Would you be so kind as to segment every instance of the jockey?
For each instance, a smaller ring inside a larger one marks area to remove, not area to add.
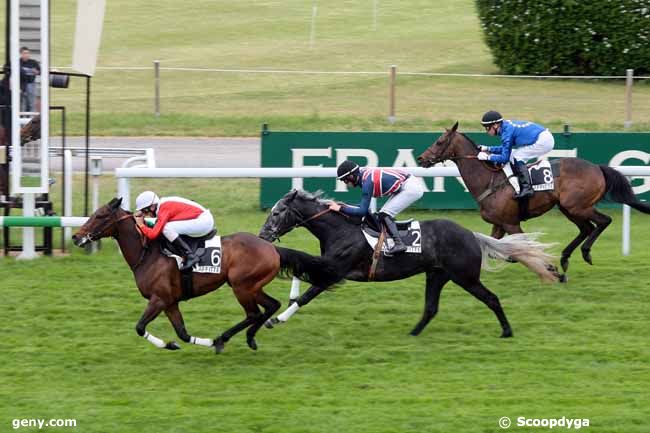
[[[505,164],[503,168],[510,182],[515,190],[514,198],[518,199],[533,196],[530,176],[526,164],[527,160],[540,157],[551,151],[554,147],[554,137],[547,128],[531,122],[514,120],[504,120],[499,112],[489,111],[483,115],[481,122],[489,136],[500,136],[502,146],[480,146],[480,151],[477,157],[480,160],[486,160],[497,163]],[[513,176],[512,170],[514,167],[517,177]]]
[[[391,196],[380,210],[379,215],[389,234],[394,240],[394,246],[387,253],[392,254],[404,252],[407,248],[400,236],[394,219],[397,214],[422,197],[423,191],[420,185],[412,175],[396,169],[362,168],[352,161],[346,160],[337,167],[337,179],[342,181],[348,186],[357,186],[362,188],[362,196],[360,204],[356,206],[331,202],[330,209],[352,216],[364,216],[368,214],[371,197]]]
[[[181,270],[191,269],[193,265],[200,261],[200,257],[195,255],[179,235],[187,235],[193,237],[199,237],[209,234],[214,228],[214,221],[211,212],[196,202],[180,197],[167,197],[159,198],[153,191],[144,191],[136,198],[136,223],[144,235],[151,240],[155,239],[162,233],[166,239],[183,252],[185,260]],[[144,216],[157,217],[156,223],[151,229],[144,224]]]

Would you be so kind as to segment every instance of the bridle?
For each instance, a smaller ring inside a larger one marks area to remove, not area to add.
[[[114,209],[109,216],[107,223],[103,226],[101,230],[96,230],[87,234],[87,239],[92,242],[104,237],[109,229],[123,221],[129,219],[136,219],[132,213],[128,213],[116,219],[112,218],[118,209]],[[136,223],[135,228],[138,233],[142,249],[142,251],[138,260],[132,268],[133,271],[141,264],[148,250],[148,245],[146,237]],[[112,237],[118,239],[117,231]]]
[[[478,159],[478,155],[464,155],[458,156],[454,155],[447,158],[446,159],[453,161],[461,160],[466,159]],[[488,170],[493,172],[497,172],[501,170],[501,167],[497,167],[492,164],[485,161],[481,160],[482,165]],[[430,158],[426,161],[432,165],[444,161],[441,159]],[[447,147],[451,145],[452,136],[450,135],[448,138],[446,146]],[[470,141],[474,148],[478,150],[477,146]]]
[[[134,217],[132,216],[134,215],[129,213],[116,220],[112,218],[108,219],[108,221],[104,224],[102,228],[94,231],[87,234],[87,239],[92,242],[98,240],[106,235],[108,230],[113,226],[126,219]],[[116,209],[110,213],[109,217],[112,217],[116,213]],[[112,236],[117,239],[117,234]]]
[[[337,212],[328,207],[318,212],[310,217],[306,218],[297,210],[289,206],[286,207],[300,220],[287,229],[285,233],[289,232],[298,227],[303,226],[309,222],[318,218],[330,212],[334,212],[345,217],[349,219],[349,216],[341,212]],[[278,232],[277,228],[269,231],[277,239],[279,240]]]

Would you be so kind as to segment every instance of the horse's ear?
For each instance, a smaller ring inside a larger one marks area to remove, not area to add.
[[[122,200],[121,196],[118,200],[118,198],[113,198],[108,204],[108,206],[112,209],[117,209],[120,205],[122,201]]]
[[[291,201],[294,200],[298,193],[298,191],[299,190],[295,189],[290,194],[288,198],[290,202]]]
[[[117,199],[116,205],[116,209],[118,207],[122,207],[121,206],[123,200],[123,197],[119,197],[119,199]]]
[[[453,126],[452,125],[451,132],[456,132],[457,129],[459,125],[459,123],[457,120]]]

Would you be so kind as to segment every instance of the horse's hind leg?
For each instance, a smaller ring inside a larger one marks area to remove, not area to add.
[[[214,342],[210,339],[191,336],[186,330],[183,318],[178,306],[178,303],[174,303],[165,310],[166,315],[172,324],[179,338],[184,342],[209,347],[213,346]],[[167,345],[176,344],[175,342],[171,342]],[[181,348],[176,345],[179,349]]]
[[[146,329],[147,324],[154,320],[165,307],[164,303],[158,296],[153,295],[150,299],[148,304],[140,319],[136,325],[136,333],[154,345],[159,348],[164,348],[170,350],[174,350],[179,349],[178,345],[174,342],[165,343],[164,341],[147,332]]]
[[[443,287],[450,279],[449,275],[445,271],[439,270],[433,270],[435,271],[428,272],[426,278],[425,303],[423,315],[421,319],[409,334],[415,336],[420,334],[421,332],[433,318],[437,314],[439,303],[440,294]]]
[[[600,235],[610,224],[612,220],[608,215],[602,214],[592,207],[592,211],[590,217],[589,216],[590,221],[594,222],[596,226],[581,247],[582,255],[584,260],[591,265],[592,261],[590,253],[591,248],[593,244]]]
[[[257,345],[255,341],[255,336],[260,327],[279,309],[281,305],[279,301],[260,290],[256,298],[256,302],[264,307],[264,312],[257,321],[250,326],[247,331],[247,343],[252,350],[257,350]]]
[[[229,341],[232,336],[245,329],[257,321],[262,314],[257,305],[253,297],[247,293],[241,293],[241,291],[233,287],[236,296],[240,304],[244,309],[246,313],[246,318],[229,329],[215,339],[214,344],[216,353],[219,353],[223,351],[225,343]]]
[[[565,208],[560,206],[560,209],[563,214],[579,228],[580,232],[567,246],[562,252],[561,261],[563,272],[567,272],[569,265],[569,259],[574,250],[594,231],[594,227],[587,218],[578,215],[571,212]]]
[[[470,293],[489,307],[496,315],[502,328],[502,338],[512,337],[513,335],[510,325],[501,306],[500,302],[497,296],[489,290],[478,280],[469,284],[454,281]]]

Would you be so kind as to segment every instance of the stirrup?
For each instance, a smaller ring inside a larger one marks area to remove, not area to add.
[[[531,188],[525,189],[527,188],[522,188],[519,193],[515,193],[513,196],[515,199],[528,198],[533,196],[535,191]]]
[[[187,256],[186,257],[184,262],[180,269],[181,271],[185,271],[191,269],[196,264],[200,262],[200,256],[192,254]]]
[[[407,251],[408,247],[403,243],[403,241],[399,243],[395,242],[395,239],[393,238],[394,243],[393,247],[385,252],[388,255],[392,255],[402,253],[406,251]]]

